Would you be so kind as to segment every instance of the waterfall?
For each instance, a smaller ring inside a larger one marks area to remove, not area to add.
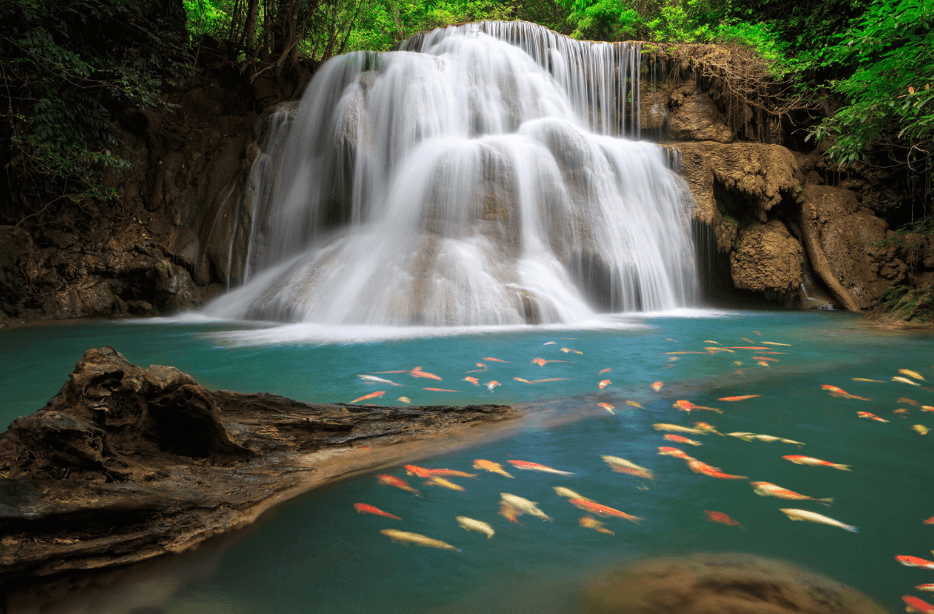
[[[678,162],[666,147],[639,141],[642,56],[640,45],[578,42],[531,23],[484,22],[426,32],[406,42],[403,50],[384,53],[355,52],[334,58],[320,68],[297,107],[272,118],[244,197],[251,200],[252,229],[244,265],[245,284],[211,303],[205,311],[219,317],[343,324],[399,324],[470,325],[579,322],[599,312],[661,311],[695,304],[698,295],[688,187],[672,169]]]

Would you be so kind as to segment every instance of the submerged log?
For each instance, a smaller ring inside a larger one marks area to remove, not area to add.
[[[137,368],[111,347],[88,350],[61,391],[36,413],[15,420],[0,440],[0,589],[16,578],[128,564],[165,553],[182,551],[212,536],[245,526],[274,504],[336,477],[412,458],[443,439],[447,447],[493,432],[521,414],[514,406],[476,405],[461,407],[383,407],[306,403],[270,394],[244,394],[206,389],[173,367]]]

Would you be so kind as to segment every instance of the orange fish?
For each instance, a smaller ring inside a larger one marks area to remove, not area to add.
[[[432,379],[440,381],[442,380],[442,378],[434,374],[422,371],[422,367],[418,366],[409,372],[412,377]]]
[[[905,611],[910,613],[929,614],[934,614],[934,605],[924,601],[916,597],[908,595],[904,595],[902,598],[906,605]]]
[[[927,405],[921,405],[920,408],[923,411],[930,412],[934,412],[934,407]]]
[[[667,440],[679,443],[697,446],[703,445],[700,442],[681,436],[673,434],[665,434],[664,437]]]
[[[358,513],[366,513],[385,517],[393,519],[402,520],[401,518],[370,505],[362,503],[355,503],[353,507],[355,508]]]
[[[462,379],[464,380],[475,385],[479,385],[479,382],[477,378],[469,376],[466,377]]]
[[[723,411],[717,408],[696,405],[686,400],[678,400],[671,406],[680,409],[689,413],[692,410],[706,410],[713,411],[717,413],[723,413]]]
[[[756,342],[748,338],[744,337],[741,339],[746,342],[754,345]]]
[[[572,472],[562,471],[540,464],[518,460],[508,460],[508,462],[518,469],[545,472],[568,476],[573,474]]]
[[[757,350],[767,350],[771,349],[767,347],[753,346],[733,346],[726,348],[729,349],[736,349]]]
[[[923,521],[924,524],[934,524],[934,516],[931,517]]]
[[[466,490],[464,487],[437,476],[431,476],[423,483],[426,485],[443,487],[452,490],[463,492]]]
[[[481,359],[489,361],[506,363],[510,361],[507,361],[491,357],[484,357]]]
[[[906,555],[899,555],[895,557],[897,561],[903,565],[911,567],[919,567],[934,570],[934,562],[917,557]]]
[[[492,392],[494,388],[501,385],[499,381],[493,380],[492,380],[483,385],[485,385],[488,388],[490,392]]]
[[[826,385],[821,385],[821,389],[828,391],[834,394],[844,395],[849,394],[840,388],[832,385],[828,385],[824,384]]]
[[[766,357],[758,356],[753,356],[752,358],[753,360],[757,360],[769,362],[779,362],[779,359],[770,358]]]
[[[827,461],[800,455],[788,455],[781,457],[784,459],[797,464],[813,466],[825,466],[847,471],[851,470],[848,465],[838,464],[832,463]]]
[[[673,447],[658,447],[658,455],[667,455],[684,460],[688,461],[694,459],[681,450]]]
[[[516,524],[520,524],[517,519],[522,513],[520,510],[503,500],[500,504],[500,509],[498,513],[509,521]]]
[[[715,522],[731,526],[737,526],[745,530],[743,525],[726,514],[721,512],[707,510],[703,510],[704,515],[708,521]]]
[[[585,511],[596,514],[603,517],[614,517],[624,519],[637,524],[645,518],[633,516],[607,506],[595,502],[590,500],[577,498],[578,499],[569,499],[568,502]]]
[[[652,383],[650,387],[656,392],[659,392],[664,385],[664,383],[660,381],[655,381],[657,382]]]
[[[524,383],[531,384],[532,382],[528,380],[521,378],[517,377],[513,377],[513,380],[518,381]]]
[[[414,465],[404,465],[407,475],[413,475],[422,478],[427,478],[431,475],[430,471],[426,468]]]
[[[762,396],[760,395],[744,395],[740,396],[730,396],[717,399],[720,401],[733,402],[745,400]]]
[[[893,412],[891,413],[898,414],[907,414],[909,410],[902,408],[899,409],[893,410]]]
[[[581,351],[572,349],[564,347],[563,347],[559,349],[561,350],[560,351],[564,353],[575,353],[582,356],[583,352]]]
[[[367,400],[383,396],[386,391],[378,391],[363,396],[356,399],[350,402],[349,404],[357,403],[358,402]]]
[[[916,401],[903,397],[897,400],[898,403],[903,403],[914,406],[919,406],[920,404]]]
[[[711,466],[696,459],[693,458],[687,461],[690,469],[694,472],[711,477],[723,479],[749,479],[745,476],[733,475],[724,473],[719,468]]]
[[[475,459],[472,466],[475,469],[483,470],[502,475],[508,478],[513,478],[513,476],[504,470],[500,464],[484,459]]]
[[[758,482],[751,482],[751,486],[753,487],[756,494],[762,496],[772,496],[785,499],[794,500],[812,500],[825,505],[830,506],[833,502],[833,498],[814,498],[800,494],[768,482],[756,481]]]
[[[543,367],[546,364],[552,362],[560,362],[565,363],[571,361],[557,360],[546,360],[542,358],[536,358],[529,362],[533,363],[531,364],[536,364]]]
[[[598,406],[604,409],[610,413],[614,415],[615,415],[614,408],[614,406],[610,404],[605,402],[600,402],[602,403],[598,403]]]
[[[874,420],[880,422],[886,423],[890,421],[881,418],[874,414],[870,412],[865,412],[861,411],[857,413],[859,418],[864,418]]]
[[[603,374],[612,371],[612,368],[605,368],[601,370],[598,374]]]
[[[716,428],[709,424],[704,422],[695,422],[694,425],[697,429],[711,433],[715,433],[719,434]]]
[[[633,407],[640,408],[644,408],[638,402],[630,400],[626,400],[626,404]]]
[[[402,479],[389,475],[377,475],[378,483],[391,486],[419,495],[419,491],[411,487]]]
[[[540,379],[529,381],[528,383],[532,384],[549,382],[564,381],[568,380],[570,378],[546,378],[544,379]]]
[[[600,381],[598,385],[599,389],[602,389],[612,383],[610,379],[605,379],[601,381]]]
[[[916,585],[914,588],[917,590],[934,592],[934,583],[926,583],[928,584],[924,584]]]
[[[592,529],[598,532],[605,534],[614,535],[614,532],[605,528],[602,522],[590,516],[586,515],[579,519],[579,526]]]
[[[760,360],[756,362],[758,363],[757,364],[764,367],[770,367],[769,363],[761,360]]]
[[[424,388],[422,389],[428,391],[449,392],[459,392],[461,391],[448,389],[434,388]]]
[[[470,478],[477,478],[479,474],[474,474],[452,469],[440,468],[435,469],[425,469],[429,476],[446,476]]]

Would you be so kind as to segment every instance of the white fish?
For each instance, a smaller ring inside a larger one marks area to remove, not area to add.
[[[901,376],[892,377],[892,381],[894,381],[909,384],[915,386],[920,386],[920,384],[916,382]]]
[[[523,513],[549,521],[554,520],[548,516],[537,507],[537,503],[513,494],[505,493],[501,493],[501,497],[502,501]]]
[[[495,533],[494,529],[488,523],[464,516],[457,516],[456,519],[461,527],[466,530],[479,532],[484,534],[490,539]]]
[[[384,529],[379,532],[389,537],[394,542],[405,544],[410,544],[447,550],[461,551],[460,549],[444,542],[420,534],[391,529]]]
[[[664,423],[657,423],[652,425],[655,430],[660,431],[681,432],[699,435],[708,433],[708,431],[702,429],[682,426]]]
[[[570,499],[574,499],[591,500],[588,498],[583,496],[576,492],[565,487],[557,486],[558,487],[553,487],[555,492],[560,496]]]
[[[370,383],[382,384],[386,384],[396,386],[402,386],[402,384],[396,383],[386,379],[375,376],[369,375],[364,375],[362,374],[357,376],[363,380]]]
[[[652,471],[648,469],[635,464],[625,459],[608,455],[600,456],[610,467],[615,472],[624,473],[638,477],[649,479],[655,479]]]
[[[817,513],[804,510],[789,508],[783,508],[779,509],[784,513],[793,521],[806,521],[816,523],[824,524],[844,529],[851,532],[858,532],[858,528],[854,526],[845,524],[839,521]]]

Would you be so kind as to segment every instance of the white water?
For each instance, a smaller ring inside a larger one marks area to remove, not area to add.
[[[669,167],[669,153],[662,147],[617,136],[639,136],[639,48],[576,42],[529,23],[483,23],[436,31],[409,42],[409,50],[380,54],[353,53],[329,60],[310,83],[294,116],[276,118],[252,175],[253,225],[245,267],[246,284],[209,304],[205,312],[218,317],[356,325],[488,325],[579,322],[592,319],[596,311],[662,311],[695,305],[698,292],[687,186]]]

